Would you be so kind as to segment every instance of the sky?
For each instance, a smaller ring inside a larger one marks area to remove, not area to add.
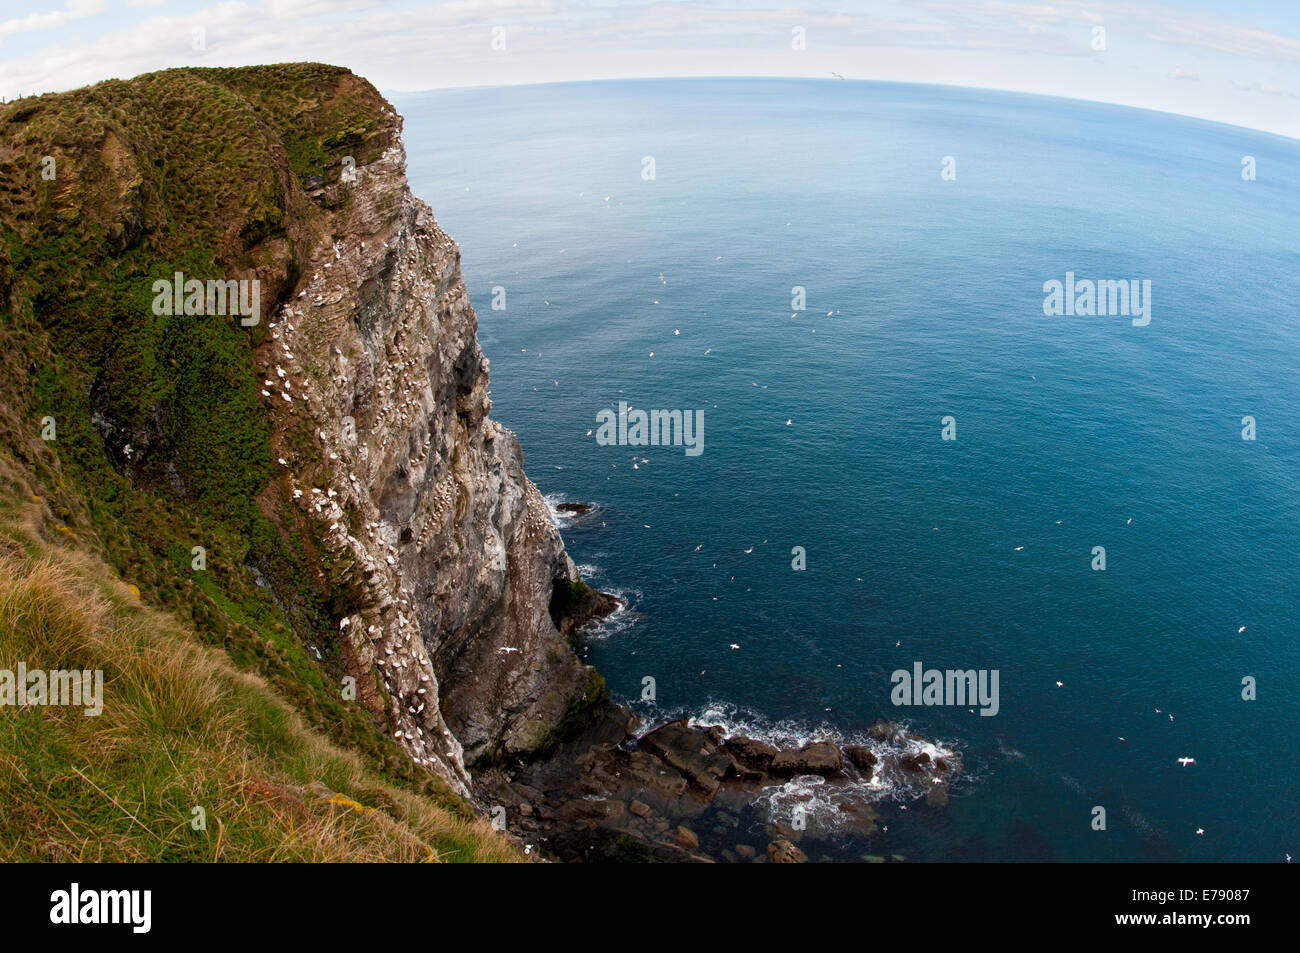
[[[654,3],[641,0],[43,0],[0,0],[0,95],[7,99],[177,66],[220,66],[312,60],[347,66],[385,91],[662,76],[786,76],[886,80],[1003,89],[1122,104],[1205,118],[1300,138],[1300,0],[860,0],[686,0]]]

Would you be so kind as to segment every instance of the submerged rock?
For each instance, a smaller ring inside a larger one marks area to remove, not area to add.
[[[911,753],[905,754],[899,757],[898,762],[899,766],[907,771],[920,773],[924,771],[930,767],[931,761],[930,755],[924,751],[920,753]]]

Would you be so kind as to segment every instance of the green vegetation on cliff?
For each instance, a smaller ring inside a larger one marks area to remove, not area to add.
[[[314,63],[235,69],[178,69],[0,105],[0,465],[6,473],[0,506],[38,497],[47,519],[40,534],[105,563],[169,621],[154,636],[177,648],[176,632],[224,652],[237,667],[260,676],[316,730],[360,756],[387,783],[424,797],[439,810],[468,812],[441,781],[410,761],[359,705],[342,700],[338,680],[343,673],[332,620],[349,608],[328,583],[330,565],[289,502],[275,462],[275,440],[311,449],[310,433],[274,433],[259,399],[255,355],[267,346],[266,318],[295,286],[310,250],[325,238],[325,216],[311,194],[339,177],[344,155],[366,164],[392,143],[399,120],[373,87],[346,70]],[[154,315],[151,284],[178,271],[200,279],[259,279],[262,320],[250,328],[224,315]],[[0,666],[21,661],[22,627],[9,618],[0,620]],[[13,785],[30,750],[5,749],[7,785]],[[192,552],[202,546],[207,569],[192,569]]]

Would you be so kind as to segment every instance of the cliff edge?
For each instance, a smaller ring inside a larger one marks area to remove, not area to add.
[[[0,108],[0,290],[5,358],[0,443],[44,494],[68,535],[90,542],[147,600],[180,613],[241,664],[258,669],[312,721],[405,777],[396,748],[467,796],[470,767],[546,751],[605,700],[603,681],[574,655],[565,633],[611,605],[582,586],[512,434],[489,416],[488,373],[454,244],[407,186],[401,120],[373,87],[347,70],[313,63],[237,69],[179,69],[18,101]],[[230,300],[218,309],[209,290],[191,301],[189,281],[229,287]]]

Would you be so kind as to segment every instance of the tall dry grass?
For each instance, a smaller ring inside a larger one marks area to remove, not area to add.
[[[0,859],[54,861],[515,861],[522,857],[482,819],[465,820],[430,799],[387,784],[352,752],[339,749],[308,728],[258,677],[238,671],[222,653],[204,646],[171,617],[143,605],[136,594],[92,554],[79,550],[69,535],[50,530],[50,515],[39,502],[19,502],[9,493],[0,496],[0,668],[103,670],[103,714],[88,718],[80,708],[0,706]]]

